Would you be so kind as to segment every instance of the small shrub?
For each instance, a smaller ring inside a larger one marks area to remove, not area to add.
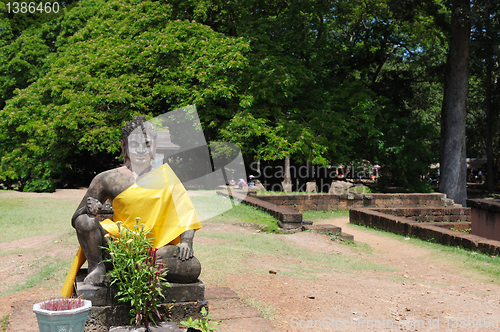
[[[222,321],[212,322],[209,323],[210,318],[211,318],[210,314],[208,314],[204,306],[201,310],[202,317],[201,319],[197,319],[193,320],[191,317],[186,321],[181,321],[180,324],[188,328],[201,329],[202,332],[213,332],[219,329],[215,327],[222,323],[220,322]]]
[[[159,308],[161,304],[161,299],[165,297],[162,292],[164,287],[168,287],[165,277],[167,271],[165,267],[157,261],[156,249],[153,248],[150,241],[147,237],[147,232],[144,231],[144,225],[138,226],[139,218],[137,218],[133,231],[125,227],[120,227],[121,223],[117,222],[120,236],[116,237],[111,235],[107,235],[109,250],[111,258],[105,261],[113,263],[113,269],[106,274],[112,278],[111,285],[116,284],[118,288],[117,296],[119,302],[129,303],[132,307],[130,311],[131,318],[130,323],[135,322],[136,326],[143,322],[148,328],[151,323],[155,324],[155,316],[159,319],[161,319]]]

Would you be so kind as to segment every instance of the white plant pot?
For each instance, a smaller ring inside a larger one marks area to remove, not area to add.
[[[45,302],[34,304],[33,309],[37,317],[40,332],[83,332],[88,314],[92,306],[91,300],[84,300],[84,306],[75,309],[58,311],[51,311],[39,308]]]

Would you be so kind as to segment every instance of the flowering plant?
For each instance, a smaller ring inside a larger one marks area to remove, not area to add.
[[[169,286],[165,278],[167,270],[162,264],[157,261],[157,249],[153,248],[150,241],[147,237],[147,233],[144,229],[144,225],[139,226],[139,218],[136,218],[136,224],[133,230],[121,226],[121,222],[117,222],[119,235],[120,236],[106,235],[108,242],[108,248],[111,258],[104,261],[112,263],[113,269],[106,274],[112,278],[111,285],[116,284],[118,288],[117,296],[119,302],[123,302],[130,303],[131,325],[134,321],[137,326],[143,322],[148,328],[151,323],[155,324],[155,316],[161,320],[161,315],[159,311],[161,300],[164,296],[162,292],[163,288]]]
[[[40,309],[51,311],[61,311],[74,309],[79,308],[84,306],[85,304],[84,300],[80,298],[52,298],[40,304]]]

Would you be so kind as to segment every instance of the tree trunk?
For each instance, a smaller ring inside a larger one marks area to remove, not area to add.
[[[494,133],[493,129],[496,118],[495,110],[492,103],[492,86],[493,58],[494,56],[492,47],[493,45],[493,39],[486,38],[486,44],[486,87],[485,105],[486,113],[486,155],[487,159],[486,176],[486,187],[489,192],[494,192],[496,188],[496,178],[494,154],[493,143],[493,139]],[[491,26],[490,8],[488,4],[485,10],[485,30],[487,37],[492,35]]]
[[[449,49],[444,97],[443,101],[441,119],[440,166],[440,176],[439,191],[446,194],[448,198],[453,199],[455,203],[465,206],[467,197],[466,186],[466,159],[465,136],[467,91],[468,87],[469,57],[470,19],[470,0],[454,0],[452,4],[452,15],[451,19],[452,27]]]
[[[493,125],[496,117],[495,116],[493,107],[492,102],[492,85],[491,78],[492,80],[492,75],[491,56],[487,60],[487,76],[486,96],[485,100],[486,106],[486,155],[487,159],[486,178],[486,187],[489,192],[494,192],[496,187],[495,170],[495,165],[493,145]]]

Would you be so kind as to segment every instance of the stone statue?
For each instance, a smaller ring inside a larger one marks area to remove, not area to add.
[[[139,201],[135,202],[134,197],[126,203],[118,202],[123,194],[152,172],[151,161],[155,155],[157,134],[153,125],[146,121],[145,117],[134,117],[133,121],[126,124],[122,130],[120,141],[124,158],[124,165],[98,174],[92,181],[87,192],[72,218],[72,225],[76,230],[81,250],[85,255],[88,262],[88,273],[84,280],[86,284],[98,285],[103,283],[103,277],[106,272],[106,268],[103,262],[103,248],[106,241],[104,237],[107,233],[107,229],[96,219],[100,206],[109,199],[112,203],[114,211],[113,220],[108,220],[108,224],[113,224],[120,209],[126,209],[134,211],[147,201],[148,188],[144,190],[146,197]],[[181,283],[191,283],[196,281],[201,271],[201,266],[199,262],[193,255],[193,239],[195,232],[201,225],[194,210],[189,214],[191,226],[180,229],[177,242],[168,238],[169,243],[158,248],[158,257],[168,267],[167,281]],[[161,237],[159,233],[165,229],[171,227],[165,220],[160,220],[161,224],[155,231],[154,237]],[[129,215],[133,218],[142,216],[139,215]],[[187,195],[183,197],[191,203]],[[167,202],[173,198],[166,197]],[[181,184],[181,190],[185,191]]]

